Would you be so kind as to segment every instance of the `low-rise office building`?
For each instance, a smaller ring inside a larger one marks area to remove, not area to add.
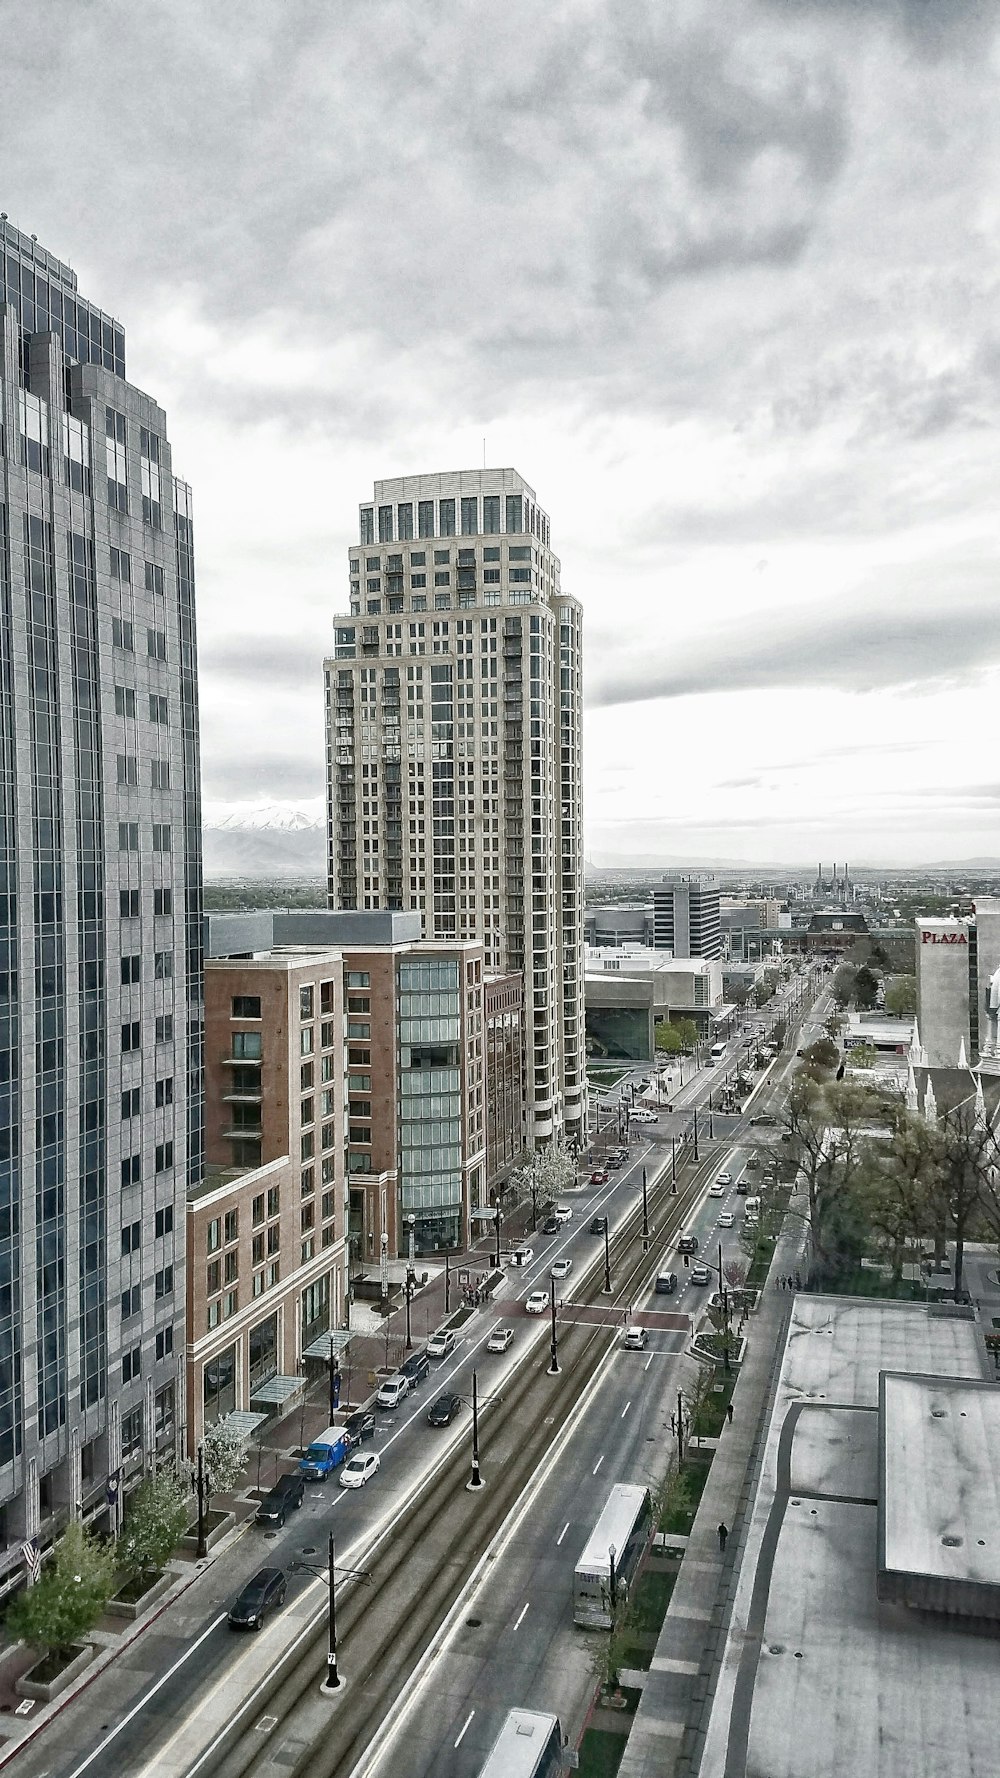
[[[486,1089],[486,1147],[487,1187],[490,1194],[500,1188],[512,1170],[525,1156],[527,1144],[527,1101],[523,977],[520,972],[485,977],[483,1014],[486,1037],[485,1079]]]
[[[722,965],[719,960],[704,958],[669,958],[656,951],[612,948],[587,950],[586,959],[585,996],[588,1056],[647,1061],[654,1055],[655,1025],[663,1019],[691,1019],[701,1035],[709,1035],[715,1023],[731,1009],[724,1007],[722,996]]]

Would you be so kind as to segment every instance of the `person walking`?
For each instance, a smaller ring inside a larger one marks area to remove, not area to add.
[[[724,1522],[720,1522],[717,1529],[720,1549],[720,1553],[725,1554],[727,1541],[729,1533],[728,1528]]]
[[[727,1420],[731,1425],[733,1421],[734,1410],[732,1401],[730,1400],[727,1404],[726,1408]]]

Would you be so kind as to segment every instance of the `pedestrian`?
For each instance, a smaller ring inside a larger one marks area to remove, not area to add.
[[[796,1270],[794,1283],[796,1291],[800,1291],[802,1287],[801,1282],[800,1273]]]
[[[728,1528],[724,1522],[720,1522],[717,1529],[720,1549],[720,1553],[724,1554],[729,1533]]]
[[[732,1400],[727,1403],[726,1409],[727,1419],[730,1424],[732,1424],[734,1412]]]

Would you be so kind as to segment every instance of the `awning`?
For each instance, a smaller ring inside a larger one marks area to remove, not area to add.
[[[353,1336],[351,1330],[325,1330],[319,1335],[304,1349],[303,1358],[328,1362],[332,1352],[338,1356],[346,1350]]]
[[[236,1410],[225,1416],[223,1422],[226,1426],[230,1426],[241,1436],[249,1439],[261,1425],[265,1424],[269,1415],[240,1410]]]
[[[251,1389],[251,1401],[281,1406],[303,1388],[304,1379],[300,1376],[283,1376],[277,1375]]]

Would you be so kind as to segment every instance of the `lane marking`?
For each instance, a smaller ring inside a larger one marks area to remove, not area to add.
[[[90,1767],[97,1758],[117,1737],[124,1729],[147,1705],[149,1701],[191,1657],[212,1632],[226,1620],[227,1613],[221,1612],[191,1645],[143,1696],[84,1761],[70,1774],[70,1778],[77,1778]]]
[[[629,1410],[632,1402],[629,1399],[626,1403],[621,1413],[620,1418],[622,1420],[624,1419]]]
[[[453,1746],[458,1748],[468,1729],[472,1721],[475,1714],[475,1709],[472,1709],[465,1721]]]
[[[644,1371],[648,1371],[652,1362],[653,1356],[654,1354],[651,1352],[644,1366]]]
[[[592,1472],[592,1475],[596,1475],[604,1460],[604,1454],[602,1453],[597,1462]]]
[[[529,1603],[526,1602],[514,1624],[513,1629],[516,1631],[519,1627],[529,1607]]]
[[[569,1528],[570,1522],[566,1522],[559,1536],[556,1541],[556,1547],[560,1546]]]

